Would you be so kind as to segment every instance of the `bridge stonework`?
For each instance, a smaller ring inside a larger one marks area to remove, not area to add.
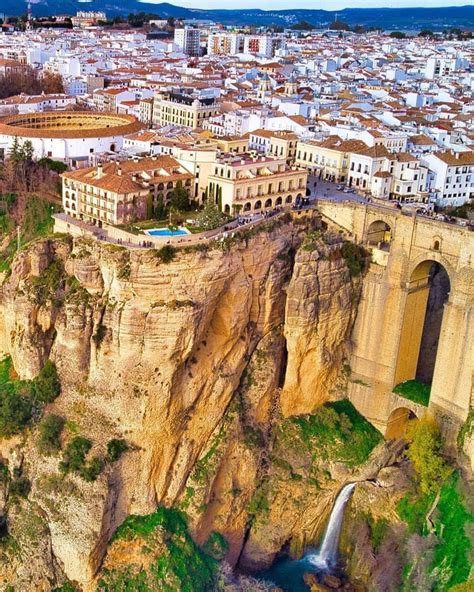
[[[402,406],[419,417],[423,410],[392,393],[394,387],[401,382],[415,378],[429,292],[429,271],[433,262],[441,263],[449,277],[450,288],[448,300],[444,305],[428,410],[437,418],[450,445],[454,444],[457,432],[474,403],[473,388],[474,358],[474,234],[465,227],[449,224],[426,217],[407,215],[396,209],[364,204],[319,202],[318,208],[323,218],[347,231],[357,243],[364,245],[372,252],[372,262],[364,279],[361,298],[352,336],[351,379],[349,386],[349,397],[360,412],[386,435],[392,413]],[[376,245],[368,239],[370,225],[375,222],[385,222],[390,228],[390,239],[382,244]]]

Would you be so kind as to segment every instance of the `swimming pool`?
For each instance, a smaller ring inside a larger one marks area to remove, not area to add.
[[[152,229],[145,231],[146,234],[150,236],[162,236],[166,237],[173,236],[180,236],[190,234],[190,231],[182,227],[172,230],[168,228],[164,228]]]

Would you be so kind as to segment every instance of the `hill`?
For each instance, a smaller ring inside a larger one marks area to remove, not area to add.
[[[78,0],[41,0],[33,5],[33,14],[39,16],[55,14],[74,14],[78,10],[104,10],[108,16],[123,15],[142,11],[155,13],[165,18],[169,17],[206,19],[210,19],[229,25],[254,25],[258,26],[273,25],[287,26],[305,20],[317,26],[324,26],[333,21],[336,13],[332,11],[307,9],[277,10],[267,11],[260,9],[248,9],[210,10],[192,9],[167,3],[154,4],[132,0],[122,0],[119,4],[110,0],[93,0],[89,2]],[[416,30],[426,28],[438,30],[449,27],[474,28],[474,5],[460,7],[420,8],[347,8],[337,13],[340,19],[351,25],[382,26],[386,29],[395,29]],[[26,12],[26,2],[15,0],[2,0],[1,11],[8,15],[20,15]]]

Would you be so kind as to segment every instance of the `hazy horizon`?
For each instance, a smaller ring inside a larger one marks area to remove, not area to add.
[[[389,0],[385,2],[378,0],[321,0],[316,7],[313,0],[298,0],[295,7],[290,6],[288,0],[239,0],[239,2],[226,4],[223,8],[221,0],[187,0],[176,2],[169,0],[171,4],[188,8],[217,9],[237,9],[244,8],[255,9],[260,8],[266,10],[304,9],[342,10],[345,8],[411,8],[450,7],[473,6],[474,2],[468,2],[465,0],[433,0]],[[168,0],[144,0],[145,2],[158,4]]]

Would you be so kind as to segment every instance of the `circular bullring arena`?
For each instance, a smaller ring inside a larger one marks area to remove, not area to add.
[[[0,149],[7,155],[16,137],[20,143],[27,140],[31,141],[36,158],[48,157],[54,159],[63,161],[74,166],[88,161],[91,155],[98,153],[111,152],[117,152],[122,148],[124,136],[134,133],[142,129],[143,125],[133,116],[122,114],[85,111],[54,111],[50,112],[19,114],[0,118]]]

